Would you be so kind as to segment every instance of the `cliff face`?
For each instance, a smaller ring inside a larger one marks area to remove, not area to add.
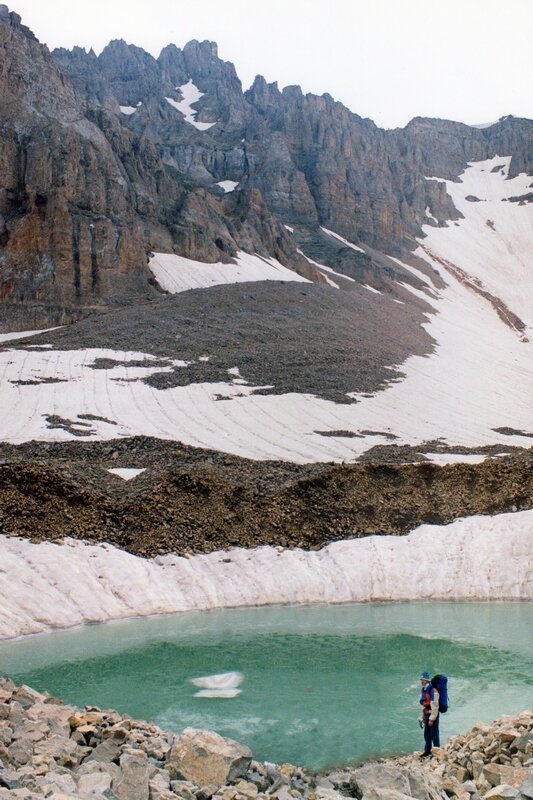
[[[108,293],[111,284],[126,293],[131,268],[144,260],[144,243],[141,230],[133,213],[131,192],[124,172],[103,132],[84,115],[83,108],[69,81],[57,67],[48,53],[20,22],[20,17],[0,9],[0,59],[2,63],[0,78],[0,159],[2,178],[0,193],[0,218],[2,251],[0,255],[1,295],[5,302],[34,308],[35,323],[50,320],[62,322],[63,309],[95,304]]]
[[[244,94],[233,65],[219,59],[215,43],[191,41],[182,50],[171,44],[156,58],[123,40],[111,42],[98,57],[81,49],[55,51],[52,56],[5,6],[0,6],[0,295],[4,324],[58,324],[102,306],[155,297],[146,266],[149,250],[172,252],[210,262],[229,259],[240,249],[278,258],[284,264],[317,281],[316,270],[296,252],[305,244],[308,256],[326,255],[330,265],[359,276],[384,274],[378,258],[325,244],[319,225],[387,254],[404,255],[411,249],[429,210],[440,225],[459,216],[443,185],[425,176],[457,177],[468,161],[512,154],[511,174],[533,170],[532,121],[507,118],[485,130],[439,120],[414,119],[404,130],[383,131],[327,96],[303,95],[298,86],[280,90],[259,76]],[[239,187],[225,194],[225,180]],[[293,238],[284,225],[297,228]]]

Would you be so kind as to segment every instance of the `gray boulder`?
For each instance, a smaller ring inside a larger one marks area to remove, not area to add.
[[[515,800],[515,799],[519,793],[517,788],[506,784],[502,784],[493,788],[484,794],[484,800]]]
[[[49,756],[56,760],[59,765],[69,767],[73,767],[77,765],[87,751],[78,745],[72,739],[58,735],[53,735],[45,740],[41,740],[35,744],[34,751],[36,755],[44,755]]]
[[[172,777],[182,777],[200,786],[211,784],[224,785],[235,781],[239,778],[244,777],[252,759],[252,754],[250,750],[234,741],[210,731],[187,728],[176,740],[167,758],[166,768]]]
[[[492,787],[500,786],[502,784],[507,784],[518,789],[530,776],[530,772],[527,768],[495,763],[484,764],[483,770],[483,774],[485,778]]]
[[[90,761],[105,762],[113,762],[119,759],[120,752],[120,748],[114,739],[108,739],[97,745],[87,758],[86,762]]]
[[[343,800],[344,796],[336,790],[327,786],[317,785],[315,792],[316,800]]]
[[[36,702],[27,710],[27,719],[46,725],[52,734],[70,737],[71,728],[68,720],[72,713],[71,707],[44,702]]]
[[[145,753],[139,750],[135,751],[130,749],[121,755],[120,762],[121,775],[112,787],[119,800],[149,800],[149,780],[152,767]]]
[[[529,778],[524,781],[520,788],[520,791],[523,796],[529,800],[533,800],[533,774]],[[533,769],[532,772],[533,773]]]
[[[76,795],[77,789],[76,783],[72,775],[67,772],[59,772],[53,771],[47,773],[45,776],[37,778],[36,784],[44,795],[48,797],[50,796],[54,797],[59,793]]]
[[[363,795],[362,800],[410,800],[410,796],[396,790],[383,787],[371,787]]]
[[[176,800],[176,795],[170,788],[170,780],[167,772],[163,773],[159,772],[149,781],[149,794],[150,800]]]
[[[403,795],[421,800],[440,800],[441,795],[437,780],[434,776],[421,768],[415,767],[407,767],[391,764],[369,763],[352,773],[351,787],[356,789],[367,800],[393,800],[393,793],[396,800],[401,800],[395,795]]]
[[[96,771],[96,772],[84,774],[77,776],[79,793],[86,795],[92,795],[99,796],[111,788],[112,781],[112,777],[109,773],[102,771]]]
[[[23,684],[13,692],[12,698],[20,703],[25,710],[37,702],[44,702],[47,696],[40,693],[28,686]]]
[[[29,762],[33,755],[33,744],[30,740],[21,739],[13,742],[7,749],[8,760],[13,764],[18,766],[23,765]]]

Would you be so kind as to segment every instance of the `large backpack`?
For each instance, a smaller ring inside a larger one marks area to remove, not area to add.
[[[431,684],[439,693],[439,713],[446,713],[448,709],[448,679],[446,675],[438,674],[431,679]]]

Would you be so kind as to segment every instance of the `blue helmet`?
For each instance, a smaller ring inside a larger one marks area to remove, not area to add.
[[[430,675],[426,670],[425,672],[421,673],[420,678],[420,680],[425,680],[429,682],[431,680]]]

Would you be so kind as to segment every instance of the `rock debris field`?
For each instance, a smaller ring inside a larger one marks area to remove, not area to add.
[[[450,740],[444,747],[435,750],[433,761],[421,763],[417,754],[394,759],[384,759],[319,775],[290,764],[258,763],[248,748],[212,732],[188,728],[178,734],[164,732],[154,725],[95,707],[75,708],[23,685],[18,687],[8,679],[0,679],[0,800],[34,800],[45,797],[57,800],[222,800],[339,800],[345,797],[374,800],[533,800],[533,712],[527,711],[515,717],[503,717],[490,725],[479,723],[468,733]]]
[[[123,441],[84,443],[32,443],[18,446],[0,445],[0,533],[26,537],[35,541],[56,540],[66,536],[95,542],[104,541],[138,555],[151,556],[172,552],[178,554],[202,553],[234,546],[253,547],[270,544],[286,547],[319,548],[332,541],[374,534],[404,534],[421,524],[447,524],[458,517],[525,510],[533,506],[533,477],[530,452],[486,460],[480,464],[457,464],[441,467],[434,464],[365,464],[351,465],[317,464],[298,465],[279,462],[259,462],[142,437]],[[145,469],[127,482],[108,470],[129,467]]]

